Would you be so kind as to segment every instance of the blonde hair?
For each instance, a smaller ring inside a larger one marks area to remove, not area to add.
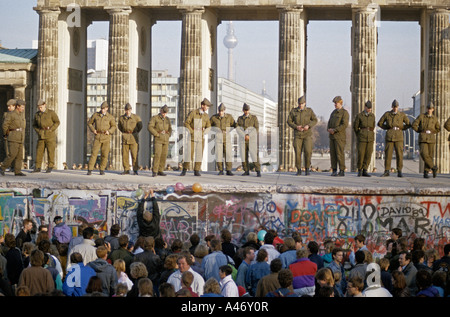
[[[113,265],[116,270],[118,273],[123,272],[125,272],[126,268],[126,265],[124,260],[122,259],[118,259],[116,260],[115,260]]]

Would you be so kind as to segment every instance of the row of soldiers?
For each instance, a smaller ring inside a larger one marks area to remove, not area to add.
[[[411,124],[406,114],[399,111],[399,102],[394,100],[390,111],[385,112],[377,123],[373,114],[371,100],[365,103],[364,110],[356,115],[352,126],[357,138],[357,162],[358,176],[370,177],[368,170],[374,147],[376,126],[386,131],[385,140],[385,152],[384,173],[380,176],[385,177],[390,175],[392,155],[395,150],[398,177],[403,177],[402,171],[403,165],[403,131],[411,128],[419,134],[420,155],[424,162],[424,178],[429,178],[430,170],[435,178],[438,168],[433,162],[435,152],[436,134],[440,132],[441,128],[439,121],[433,113],[435,108],[431,102],[427,107],[427,112],[420,114]],[[312,137],[311,128],[317,123],[317,119],[312,109],[307,107],[305,98],[301,96],[298,100],[298,107],[291,110],[287,121],[289,126],[295,130],[294,137],[295,163],[298,171],[296,175],[301,175],[301,155],[303,152],[305,167],[307,176],[311,165],[312,143]],[[349,122],[349,112],[343,108],[343,100],[339,95],[332,99],[335,109],[330,116],[327,127],[329,135],[332,176],[345,176],[345,161],[346,129]],[[450,118],[448,118],[443,127],[450,132]]]
[[[243,113],[236,122],[230,114],[225,113],[225,104],[218,106],[218,113],[208,117],[208,109],[213,104],[205,97],[198,108],[189,113],[183,125],[190,133],[189,147],[180,176],[185,176],[192,161],[195,176],[201,176],[200,172],[204,145],[204,137],[213,127],[216,132],[215,140],[216,144],[217,166],[220,175],[224,175],[224,164],[226,169],[226,175],[232,176],[232,165],[230,131],[235,128],[241,140],[241,152],[244,176],[249,175],[249,155],[254,163],[257,176],[261,177],[258,147],[259,122],[256,116],[250,114],[250,106],[244,103]],[[389,176],[393,152],[395,151],[398,176],[402,178],[403,156],[403,131],[411,128],[419,134],[420,154],[424,162],[424,177],[428,179],[430,170],[436,178],[438,168],[433,163],[436,139],[436,135],[441,129],[437,118],[433,115],[434,105],[430,102],[425,113],[419,115],[412,124],[404,113],[399,112],[399,102],[395,99],[392,104],[392,110],[385,112],[376,125],[386,130],[385,145],[385,170],[381,177]],[[130,167],[137,176],[138,166],[139,134],[143,126],[141,118],[132,112],[132,107],[128,102],[125,106],[125,113],[119,117],[118,126],[112,115],[108,111],[109,107],[107,102],[102,102],[100,110],[92,115],[88,122],[89,129],[95,135],[87,174],[91,175],[96,163],[98,153],[101,152],[99,168],[100,175],[104,175],[110,149],[110,136],[118,129],[122,134],[122,159],[124,170],[122,174],[130,174]],[[25,176],[21,173],[26,123],[24,113],[26,103],[22,100],[11,99],[7,102],[8,110],[5,114],[2,128],[5,141],[6,159],[0,164],[0,174],[4,175],[6,169],[14,163],[14,172],[16,176]],[[294,139],[295,163],[298,176],[302,173],[302,154],[304,159],[305,175],[310,175],[311,158],[313,145],[312,130],[318,121],[314,111],[306,105],[306,100],[303,96],[298,99],[298,105],[290,111],[287,122],[288,126],[294,130]],[[60,124],[57,113],[47,108],[44,100],[39,100],[33,122],[33,128],[38,136],[35,165],[33,172],[41,172],[44,153],[47,149],[48,166],[46,172],[50,173],[55,165],[56,131]],[[345,176],[345,161],[346,130],[349,122],[349,113],[343,106],[343,100],[339,95],[332,99],[335,108],[328,121],[327,130],[329,134],[332,176]],[[357,136],[357,160],[358,176],[371,176],[367,171],[372,156],[376,124],[371,101],[367,101],[363,111],[357,114],[353,123],[353,129]],[[151,176],[166,176],[164,172],[172,129],[170,120],[167,116],[169,108],[165,104],[158,114],[151,117],[147,127],[154,139],[154,156]],[[445,130],[450,131],[450,118],[444,124]],[[131,167],[129,160],[130,154],[132,161]]]

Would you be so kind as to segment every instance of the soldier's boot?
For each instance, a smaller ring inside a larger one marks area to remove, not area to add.
[[[310,175],[310,169],[306,168],[308,169],[305,169],[305,175],[308,175],[306,176]]]
[[[134,175],[138,175],[138,171],[136,170],[134,170]]]
[[[220,170],[218,174],[219,175],[224,175],[224,174],[223,170]]]
[[[87,175],[91,175],[92,173],[92,171],[90,170],[88,170]]]
[[[30,173],[36,173],[41,172],[41,168],[36,168]]]
[[[367,170],[363,169],[362,172],[362,176],[367,177],[371,177],[371,175],[367,173]]]
[[[52,168],[47,168],[46,173],[52,173],[50,172],[54,169]]]
[[[184,169],[183,169],[180,175],[181,176],[185,176],[186,175],[186,171],[188,170]]]
[[[101,175],[105,175],[105,172],[102,170],[101,169],[99,174]]]
[[[438,167],[437,166],[433,166],[432,168],[433,178],[436,178],[437,177],[437,173]]]
[[[121,175],[126,175],[130,174],[129,170],[126,170],[122,172]]]
[[[259,171],[257,171],[257,177],[261,177],[261,172]]]
[[[0,175],[5,176],[5,172],[1,167],[0,170]]]
[[[233,176],[235,175],[229,170],[227,170],[226,173],[226,175]]]
[[[339,176],[345,176],[345,174],[344,170],[340,170],[338,174],[336,175]]]
[[[390,175],[389,170],[385,170],[384,173],[379,177],[388,177]]]
[[[362,170],[360,169],[358,169],[358,175],[356,176],[361,177],[362,175]]]
[[[399,177],[403,177],[402,171],[400,170],[398,170],[397,176]]]
[[[158,174],[159,173],[153,172],[152,173],[152,177],[156,177]]]
[[[249,176],[249,171],[247,170],[241,175],[244,176]]]
[[[158,175],[161,176],[166,176],[168,175],[163,172],[158,172]]]
[[[424,171],[424,178],[429,178],[430,177],[428,171]]]
[[[332,172],[331,176],[337,176],[337,170],[333,169]]]
[[[194,176],[201,176],[200,172],[198,171],[194,171]]]
[[[296,175],[296,176],[300,176],[301,174],[301,169],[298,169]]]
[[[26,176],[24,173],[20,172],[18,173],[13,174],[16,176]]]

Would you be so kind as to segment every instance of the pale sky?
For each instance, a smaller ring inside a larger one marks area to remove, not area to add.
[[[351,71],[350,33],[351,21],[309,21],[307,28],[307,106],[313,108],[316,114],[327,120],[333,108],[332,100],[334,96],[339,95],[343,97],[345,105],[349,111],[351,107],[350,81]],[[402,107],[412,107],[412,96],[420,89],[420,27],[418,22],[381,22],[378,32],[377,85],[376,118],[380,118],[383,113],[390,109],[393,100],[397,99]],[[264,81],[267,93],[277,102],[278,90],[278,21],[233,21],[238,44],[233,52],[234,58],[235,82],[255,92],[261,93]],[[38,39],[38,15],[33,9],[37,0],[0,0],[0,39],[2,47],[11,48],[31,48],[32,41]],[[156,70],[166,69],[174,76],[179,76],[181,41],[181,21],[165,22],[159,21],[152,27],[152,67]],[[226,33],[228,23],[224,21],[218,27],[217,33],[218,61],[218,76],[227,78],[227,50],[223,44],[223,39]],[[89,39],[108,38],[108,23],[92,23],[88,30]]]

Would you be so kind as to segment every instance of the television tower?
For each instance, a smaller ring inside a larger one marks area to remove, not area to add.
[[[234,81],[233,60],[233,48],[235,48],[238,43],[236,36],[234,34],[234,30],[233,26],[232,21],[229,21],[227,30],[227,34],[224,38],[223,42],[226,48],[227,46],[228,50],[228,80],[233,81]]]

